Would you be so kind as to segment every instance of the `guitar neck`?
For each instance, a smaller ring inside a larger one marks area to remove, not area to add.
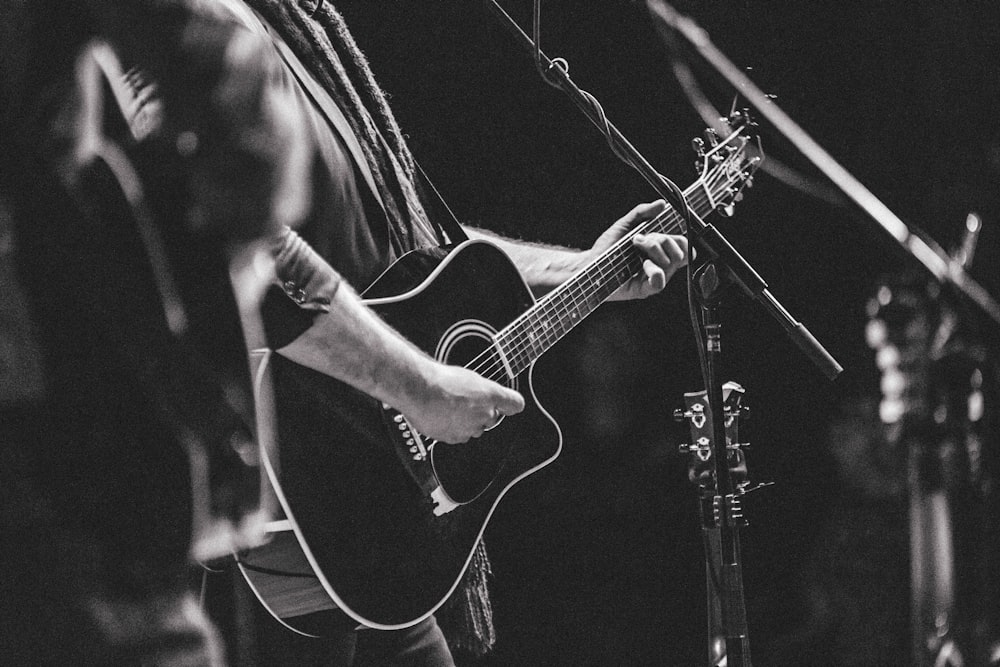
[[[657,232],[672,233],[682,229],[683,217],[670,207],[658,216],[637,226],[590,264],[560,286],[546,295],[533,306],[495,336],[500,353],[506,358],[509,370],[515,377],[522,372],[642,269],[643,257],[633,244],[631,239],[637,234],[645,234]],[[683,192],[692,209],[700,216],[710,213],[713,207],[711,195],[699,180]]]

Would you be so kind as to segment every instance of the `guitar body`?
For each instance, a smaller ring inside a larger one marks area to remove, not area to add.
[[[268,352],[258,369],[257,398],[264,406],[275,399],[280,456],[262,456],[274,494],[286,518],[271,525],[272,540],[240,556],[240,568],[264,605],[284,624],[306,634],[318,634],[312,621],[333,611],[338,619],[383,629],[405,628],[421,621],[441,606],[458,586],[498,501],[515,483],[557,458],[562,445],[560,429],[537,401],[531,383],[533,362],[641,270],[643,259],[631,240],[636,233],[680,233],[685,221],[674,209],[667,209],[627,232],[585,267],[536,302],[509,258],[490,242],[468,241],[451,250],[433,249],[410,252],[393,264],[363,295],[369,306],[413,343],[442,362],[462,366],[519,390],[527,401],[523,413],[502,418],[498,425],[471,442],[455,446],[426,440],[410,428],[405,416],[340,382]],[[732,207],[763,158],[758,145],[743,132],[750,120],[737,112],[740,125],[724,138],[709,133],[709,145],[699,144],[701,176],[683,194],[698,215]]]
[[[333,609],[364,625],[386,629],[410,627],[436,610],[458,586],[497,502],[513,484],[555,459],[561,448],[561,432],[537,401],[531,386],[531,369],[506,383],[523,393],[527,407],[480,437],[460,445],[421,441],[399,414],[347,385],[275,355],[270,358],[270,372],[277,403],[280,461],[269,461],[270,479],[287,517],[268,544],[239,556],[246,579],[272,614],[294,629],[314,633],[297,625],[296,617]],[[472,361],[484,352],[495,362],[503,359],[490,353],[491,335],[509,324],[535,302],[511,260],[492,244],[470,240],[447,253],[439,249],[411,252],[392,265],[363,295],[369,306],[409,340],[443,362],[477,368]]]

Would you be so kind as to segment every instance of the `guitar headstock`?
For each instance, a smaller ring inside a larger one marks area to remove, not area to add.
[[[706,390],[696,392],[684,393],[685,410],[676,412],[676,418],[689,422],[691,437],[691,444],[681,446],[681,451],[692,455],[692,465],[690,471],[691,481],[703,487],[714,488],[714,469],[711,463],[713,428],[710,408]],[[747,410],[741,403],[745,390],[737,382],[729,381],[723,385],[723,401],[726,447],[731,471],[735,477],[734,482],[737,487],[745,486],[748,482],[745,462],[739,450],[739,419]]]
[[[880,420],[889,430],[892,439],[903,426],[903,421],[925,421],[929,416],[928,393],[934,350],[935,331],[941,326],[939,285],[916,274],[907,274],[884,276],[866,305],[868,319],[865,330],[866,341],[875,354],[875,361],[881,375],[880,386],[882,395],[879,407]]]
[[[949,429],[982,429],[987,396],[993,394],[990,354],[969,328],[963,328],[961,313],[939,284],[916,272],[906,272],[882,277],[867,304],[866,341],[875,354],[875,363],[880,373],[879,384],[881,392],[879,415],[889,442],[894,443],[906,435],[936,438]]]
[[[733,215],[735,204],[742,199],[743,190],[752,186],[753,175],[760,165],[764,157],[759,138],[751,132],[756,125],[746,111],[735,111],[726,119],[720,120],[718,129],[707,129],[702,136],[694,138],[692,145],[699,158],[695,165],[699,172],[699,184],[711,210],[716,210],[727,216]]]

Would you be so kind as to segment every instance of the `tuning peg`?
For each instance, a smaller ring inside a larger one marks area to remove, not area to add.
[[[704,135],[705,139],[710,145],[714,147],[718,144],[718,135],[713,129],[709,128],[704,131]]]
[[[723,216],[728,217],[732,217],[735,213],[735,206],[731,203],[723,206],[718,210]]]
[[[746,482],[740,486],[737,492],[740,495],[746,495],[752,492],[775,485],[775,482],[761,482],[751,485],[750,482]]]
[[[701,157],[705,155],[705,143],[700,137],[696,137],[692,139],[692,147],[696,154]]]
[[[752,128],[757,126],[756,122],[753,119],[748,108],[743,108],[741,109],[734,109],[730,115],[729,122],[733,127],[748,128]]]

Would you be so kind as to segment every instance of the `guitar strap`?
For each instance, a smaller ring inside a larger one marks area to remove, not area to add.
[[[469,239],[467,234],[447,202],[429,178],[422,166],[415,160],[417,180],[415,184],[418,195],[428,209],[431,220],[439,224],[447,236],[450,244],[457,244]]]

